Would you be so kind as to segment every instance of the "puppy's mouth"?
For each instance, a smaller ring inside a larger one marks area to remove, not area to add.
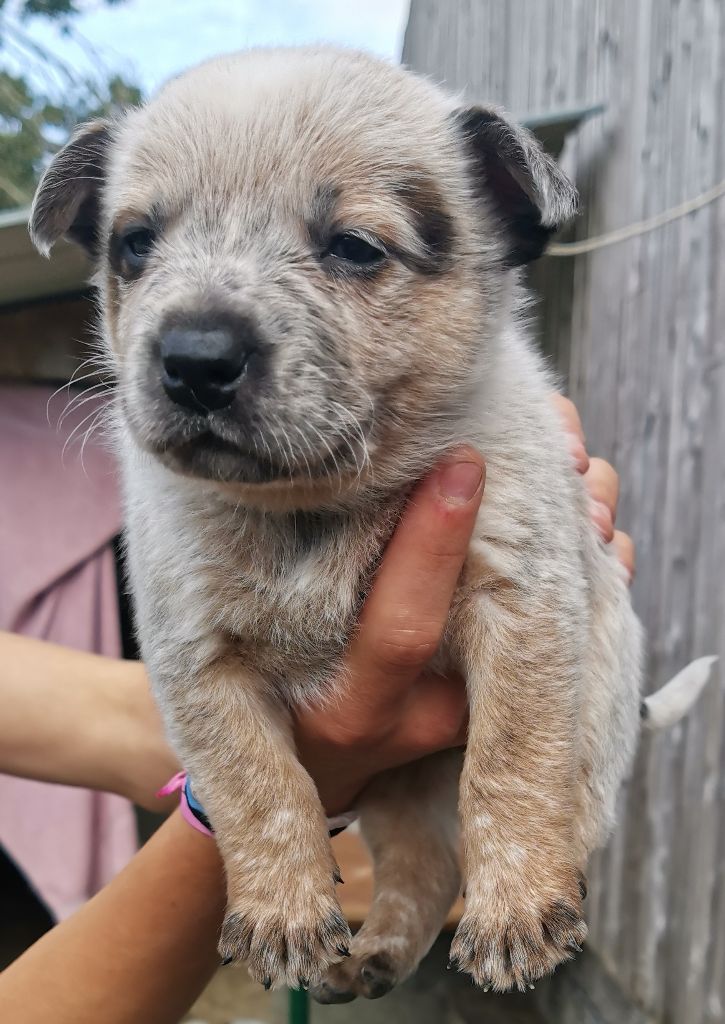
[[[247,450],[209,431],[205,431],[196,437],[166,450],[164,454],[177,464],[182,471],[198,477],[216,479],[225,482],[237,482],[249,484],[261,484],[293,479],[293,475],[289,466],[277,462],[271,457]]]
[[[262,485],[277,484],[293,486],[298,483],[313,486],[351,475],[358,475],[359,457],[347,441],[326,442],[324,452],[320,454],[295,452],[292,448],[278,450],[260,435],[256,443],[250,444],[245,440],[232,440],[206,428],[190,437],[166,439],[149,444],[150,451],[169,467],[185,475],[225,484]]]

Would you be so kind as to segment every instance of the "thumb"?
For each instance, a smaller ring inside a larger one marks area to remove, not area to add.
[[[349,652],[348,666],[357,680],[364,681],[370,697],[377,705],[393,703],[402,697],[438,648],[446,623],[450,605],[464,561],[483,494],[486,465],[480,455],[470,448],[459,448],[434,469],[413,491],[405,512],[389,543],[361,615],[359,630]]]

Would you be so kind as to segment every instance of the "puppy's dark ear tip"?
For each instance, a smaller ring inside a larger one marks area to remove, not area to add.
[[[46,240],[39,234],[31,229],[29,230],[31,241],[34,247],[41,256],[47,259],[50,258],[53,242]]]
[[[553,234],[575,217],[579,211],[579,196],[578,191],[551,157],[544,155],[544,159],[549,166],[548,183],[550,187],[546,197],[545,220],[542,213],[542,223]]]
[[[537,139],[526,129],[509,119],[505,113],[495,108],[472,106],[453,111],[454,121],[462,136],[470,161],[477,192],[485,197],[488,208],[498,220],[507,244],[503,263],[512,268],[531,261],[542,254],[551,235],[573,217],[578,209],[578,192],[552,157],[545,153]]]
[[[54,244],[63,236],[67,236],[91,253],[95,243],[95,227],[99,211],[99,193],[104,181],[107,153],[112,134],[111,121],[97,120],[80,126],[65,146],[56,154],[40,180],[30,214],[29,231],[32,242],[41,255],[48,257]]]
[[[54,244],[57,238],[45,231],[43,223],[43,214],[39,206],[36,196],[36,201],[31,209],[28,225],[28,230],[32,244],[42,257],[49,258]]]

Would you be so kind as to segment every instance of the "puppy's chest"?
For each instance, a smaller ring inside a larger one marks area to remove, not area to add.
[[[348,644],[363,600],[380,557],[386,531],[369,524],[367,529],[360,526],[324,532],[303,544],[287,538],[271,540],[248,536],[230,547],[218,549],[205,572],[206,598],[213,607],[215,622],[233,643],[241,659],[293,697],[308,693],[311,686],[323,685]]]
[[[320,565],[317,559],[304,559],[295,564],[285,564],[273,575],[258,576],[251,572],[232,573],[230,583],[225,589],[225,598],[222,613],[225,627],[234,635],[253,644],[258,655],[266,651],[291,658],[310,657],[313,652],[335,652],[346,640],[357,609],[355,581],[351,572],[341,572],[333,565]]]

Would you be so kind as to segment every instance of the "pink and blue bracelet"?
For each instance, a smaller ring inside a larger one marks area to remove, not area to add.
[[[164,797],[176,792],[180,792],[180,809],[182,817],[193,828],[205,835],[213,837],[214,833],[203,807],[194,795],[190,780],[186,772],[180,771],[173,776],[157,793],[157,797]],[[350,825],[357,817],[354,811],[326,818],[330,837],[337,835]]]

